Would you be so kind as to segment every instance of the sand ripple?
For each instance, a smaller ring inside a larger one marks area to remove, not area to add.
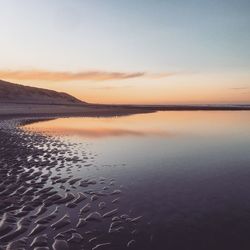
[[[0,177],[3,181],[0,185],[0,246],[7,250],[18,249],[33,250],[96,249],[121,249],[125,249],[136,244],[135,240],[131,239],[133,230],[142,217],[133,217],[129,215],[119,214],[120,201],[123,193],[120,187],[116,188],[116,181],[107,177],[77,176],[76,171],[80,173],[81,169],[94,168],[94,158],[92,152],[83,152],[82,145],[57,138],[22,130],[19,126],[20,122],[16,120],[0,121]]]

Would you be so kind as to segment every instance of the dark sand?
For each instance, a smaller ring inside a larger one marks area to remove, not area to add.
[[[30,103],[26,104],[22,103],[4,103],[0,101],[0,119],[20,118],[24,118],[51,117],[66,117],[81,116],[86,117],[103,116],[120,116],[125,115],[145,113],[149,113],[159,111],[237,111],[250,110],[250,105],[157,105],[106,105],[92,104],[74,105],[46,104],[42,104]]]
[[[126,249],[135,246],[137,235],[136,226],[143,219],[138,215],[133,215],[124,208],[120,208],[118,198],[122,199],[123,191],[121,187],[116,185],[109,177],[81,178],[72,174],[72,170],[91,167],[94,157],[87,152],[82,152],[81,157],[75,153],[78,145],[64,142],[57,138],[24,131],[18,126],[22,124],[19,120],[0,121],[0,176],[1,180],[0,189],[0,243],[1,249],[34,249],[38,250],[47,249],[61,250],[68,249]],[[24,119],[23,123],[30,122]]]

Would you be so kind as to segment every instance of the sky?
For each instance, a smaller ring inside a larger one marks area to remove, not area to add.
[[[181,104],[250,103],[250,0],[86,0],[0,0],[0,79],[31,86],[46,88],[69,93],[85,101],[94,103],[135,104]]]

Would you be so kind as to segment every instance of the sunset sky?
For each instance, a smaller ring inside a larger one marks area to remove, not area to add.
[[[52,89],[67,92],[85,101],[101,103],[161,104],[175,104],[244,103],[250,103],[250,0],[59,0],[0,0],[0,79],[27,85]]]

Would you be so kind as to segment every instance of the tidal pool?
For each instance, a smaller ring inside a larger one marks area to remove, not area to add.
[[[145,223],[143,227],[138,229],[145,232],[151,245],[145,243],[144,249],[237,249],[250,249],[250,111],[191,111],[186,112],[178,111],[176,112],[160,112],[119,117],[103,118],[62,118],[25,125],[24,129],[59,137],[63,140],[83,145],[82,151],[89,149],[94,156],[92,166],[75,173],[75,175],[87,175],[111,177],[124,188],[120,206],[125,210],[129,209],[142,217]]]

